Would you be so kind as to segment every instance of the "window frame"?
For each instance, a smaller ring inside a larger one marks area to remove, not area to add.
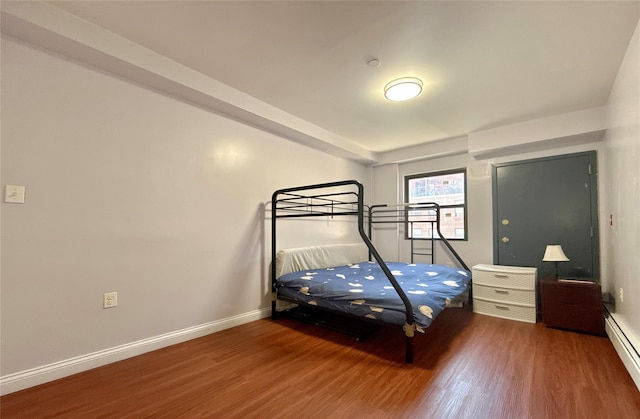
[[[463,186],[464,204],[456,204],[440,205],[441,210],[446,209],[453,209],[454,211],[460,207],[464,213],[463,225],[464,231],[464,237],[444,237],[448,240],[468,241],[468,205],[467,182],[467,172],[466,168],[460,168],[441,171],[421,173],[404,176],[404,204],[411,204],[409,201],[410,196],[409,185],[411,180],[423,178],[428,178],[456,174],[462,174],[463,176],[464,188]],[[412,237],[409,235],[410,221],[407,208],[405,220],[405,239],[410,240],[432,240],[430,237]],[[433,240],[440,240],[440,237],[433,237]],[[414,235],[412,231],[410,235]]]

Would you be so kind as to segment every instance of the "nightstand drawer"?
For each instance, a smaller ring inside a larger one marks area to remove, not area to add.
[[[581,283],[570,283],[558,281],[556,286],[549,291],[549,285],[547,285],[547,281],[544,281],[545,285],[545,291],[549,294],[548,298],[552,301],[568,305],[575,305],[579,304],[584,305],[585,303],[592,304],[596,304],[601,301],[601,297],[600,290],[597,284],[590,282],[584,281]]]
[[[491,286],[504,288],[530,290],[534,290],[537,270],[536,268],[489,265],[477,265],[473,267],[473,283],[479,285]]]
[[[498,302],[503,302],[521,304],[535,306],[536,298],[535,289],[525,290],[495,287],[487,286],[478,284],[474,284],[473,289],[473,296],[485,300],[490,300]]]
[[[585,281],[559,281],[543,280],[541,284],[542,316],[544,324],[551,327],[602,335],[605,335],[603,311],[601,297],[601,288],[598,283]]]
[[[513,320],[535,323],[536,321],[536,310],[535,306],[528,307],[499,302],[495,302],[485,301],[474,298],[473,302],[474,312],[481,314]]]

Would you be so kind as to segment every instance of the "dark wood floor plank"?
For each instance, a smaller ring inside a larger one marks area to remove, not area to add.
[[[404,364],[404,336],[399,328],[383,328],[362,342],[341,334],[289,319],[261,320],[8,395],[0,398],[0,417],[5,418],[36,418],[53,417],[76,418],[205,417],[228,418],[492,418],[640,418],[640,395],[607,338],[563,331],[474,314],[467,309],[445,310],[426,332],[415,337],[415,364]]]

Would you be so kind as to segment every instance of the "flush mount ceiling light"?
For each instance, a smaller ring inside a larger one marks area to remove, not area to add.
[[[394,101],[404,101],[412,99],[416,97],[421,93],[423,84],[420,79],[412,77],[406,77],[404,78],[396,79],[387,84],[384,88],[385,97],[389,100]]]

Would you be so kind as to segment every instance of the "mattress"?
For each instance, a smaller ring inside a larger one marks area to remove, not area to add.
[[[280,276],[276,282],[278,296],[300,303],[389,324],[405,325],[406,321],[405,306],[397,293],[379,265],[374,262],[365,261],[340,266],[291,272]],[[418,330],[425,330],[441,311],[449,305],[453,299],[465,292],[471,280],[471,271],[442,265],[389,262],[387,266],[409,299],[413,307],[413,317]]]

